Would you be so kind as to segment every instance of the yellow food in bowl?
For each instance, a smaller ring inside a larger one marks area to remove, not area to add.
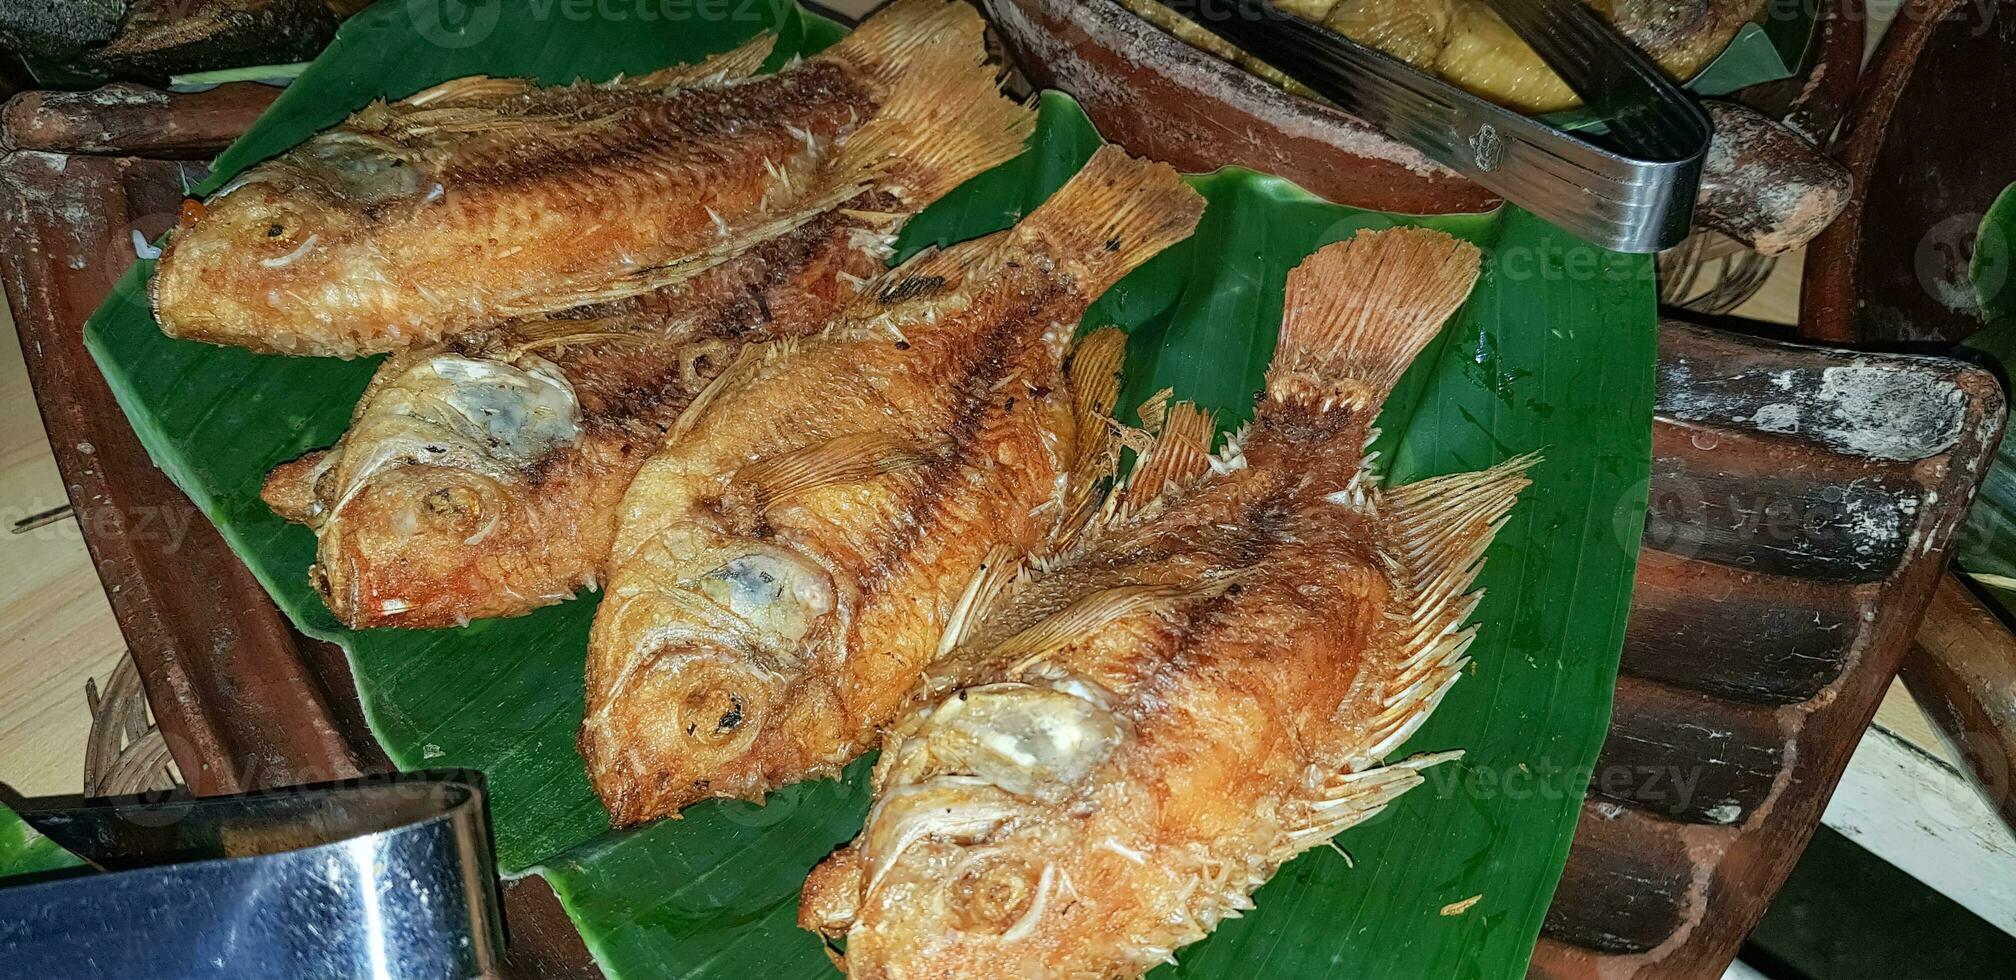
[[[1482,0],[1275,0],[1275,6],[1301,19],[1322,24],[1493,101],[1524,112],[1543,113],[1576,107],[1581,101]],[[1677,80],[1691,79],[1726,49],[1745,23],[1755,19],[1765,0],[1583,0],[1655,59]],[[1310,94],[1258,59],[1246,55],[1155,0],[1120,0],[1127,8],[1196,47],[1231,61],[1300,94]]]

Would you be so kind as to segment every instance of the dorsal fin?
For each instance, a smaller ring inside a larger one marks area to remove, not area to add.
[[[1280,860],[1329,841],[1343,831],[1376,815],[1402,794],[1424,782],[1421,770],[1463,758],[1461,750],[1414,757],[1395,764],[1349,772],[1334,777],[1321,789],[1304,822],[1287,830]]]
[[[776,45],[776,35],[765,32],[731,50],[710,56],[697,63],[670,66],[649,73],[611,82],[610,87],[642,90],[653,89],[664,90],[701,84],[713,84],[751,76],[758,72],[768,60]]]
[[[537,90],[536,82],[523,78],[472,75],[446,81],[422,90],[396,103],[401,108],[437,107],[468,102],[493,102],[525,94]]]
[[[1355,760],[1376,760],[1395,750],[1422,724],[1462,673],[1476,629],[1463,627],[1483,595],[1471,590],[1487,549],[1506,520],[1520,492],[1531,483],[1525,472],[1541,460],[1529,453],[1488,469],[1428,479],[1389,492],[1383,506],[1397,539],[1390,550],[1401,558],[1400,578],[1406,603],[1394,625],[1401,662],[1382,690],[1381,709],[1368,726]]]

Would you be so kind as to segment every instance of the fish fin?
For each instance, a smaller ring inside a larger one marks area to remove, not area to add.
[[[880,476],[927,465],[943,455],[936,447],[926,447],[901,436],[881,431],[842,435],[828,441],[775,454],[739,468],[732,483],[754,493],[760,505],[767,506],[796,495],[829,486],[863,482]]]
[[[1361,232],[1350,240],[1319,249],[1290,274],[1279,343],[1267,375],[1267,392],[1275,406],[1292,405],[1327,414],[1341,407],[1355,424],[1368,425],[1409,365],[1467,299],[1479,275],[1480,253],[1474,245],[1433,230],[1403,228]]]
[[[493,313],[506,318],[538,318],[556,311],[624,300],[677,286],[747,253],[750,242],[765,242],[795,231],[865,190],[858,184],[831,189],[812,198],[793,211],[775,217],[671,264],[636,269],[616,276],[596,280],[594,284],[526,296],[490,308]]]
[[[876,116],[844,141],[834,163],[844,171],[873,179],[916,207],[935,200],[963,182],[1021,153],[1035,126],[1035,112],[1001,95],[996,71],[987,64],[984,20],[972,5],[954,0],[896,0],[818,57],[847,63],[876,82],[886,97]]]
[[[1188,402],[1168,405],[1165,415],[1155,424],[1157,430],[1152,442],[1140,456],[1121,493],[1120,512],[1123,518],[1139,514],[1171,494],[1195,485],[1213,471],[1211,447],[1217,431],[1214,415]]]
[[[1115,477],[1121,449],[1121,430],[1114,418],[1126,353],[1127,334],[1117,328],[1105,326],[1079,341],[1065,369],[1072,396],[1076,438],[1075,454],[1069,468],[1059,520],[1051,536],[1048,551],[1052,555],[1069,551],[1098,513],[1100,488]]]
[[[263,482],[260,493],[261,498],[276,515],[292,523],[312,525],[318,523],[323,508],[316,494],[316,484],[337,458],[337,450],[317,450],[275,467]]]
[[[1423,783],[1422,770],[1462,758],[1463,751],[1451,751],[1414,757],[1394,764],[1341,774],[1331,779],[1312,804],[1306,822],[1288,829],[1285,858],[1329,841],[1341,832],[1374,816],[1405,792]]]
[[[489,102],[518,96],[537,90],[535,81],[525,78],[472,75],[446,81],[423,90],[393,104],[402,107],[435,107],[472,102]]]
[[[1166,615],[1186,601],[1209,598],[1223,593],[1248,573],[1240,572],[1182,584],[1117,586],[1084,595],[1061,610],[1003,640],[987,654],[992,662],[1012,662],[1007,675],[1016,675],[1040,663],[1075,642],[1097,635],[1107,627],[1136,613]]]
[[[774,51],[777,39],[774,33],[764,32],[733,49],[710,56],[696,63],[673,65],[648,73],[611,82],[609,87],[616,88],[665,90],[696,85],[709,84],[749,77],[759,72]]]
[[[985,619],[992,608],[1022,574],[1024,566],[1014,548],[1004,544],[997,544],[988,551],[948,618],[935,657],[942,658],[971,636],[976,626]]]
[[[1075,276],[1084,296],[1097,298],[1140,265],[1193,233],[1206,207],[1205,199],[1187,184],[1173,167],[1131,157],[1111,144],[1099,150],[1075,176],[1009,232],[1008,245],[1047,254]]]
[[[1381,692],[1381,707],[1367,727],[1360,758],[1377,759],[1395,750],[1422,724],[1461,675],[1476,628],[1463,628],[1484,593],[1471,591],[1486,550],[1506,521],[1519,493],[1531,483],[1525,472],[1541,458],[1529,453],[1487,469],[1424,480],[1389,492],[1384,504],[1399,538],[1393,552],[1402,556],[1401,575],[1407,599],[1395,642],[1404,658]]]

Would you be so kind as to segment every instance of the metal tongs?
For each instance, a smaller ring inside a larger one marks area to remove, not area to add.
[[[1266,0],[1169,0],[1168,6],[1351,113],[1520,206],[1597,245],[1620,252],[1651,253],[1679,244],[1687,235],[1713,129],[1706,113],[1649,57],[1577,0],[1487,0],[1498,13],[1608,126],[1607,146],[1491,103],[1358,42],[1280,11]]]
[[[494,975],[501,964],[504,936],[480,775],[458,773],[446,780],[420,773],[354,785],[288,790],[238,797],[97,805],[74,809],[22,812],[24,820],[89,863],[90,868],[0,888],[0,975],[13,977],[308,978],[315,980],[437,980]]]

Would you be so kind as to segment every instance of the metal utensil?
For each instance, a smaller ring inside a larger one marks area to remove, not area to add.
[[[119,804],[21,814],[30,824],[101,870],[0,888],[0,961],[7,976],[54,978],[91,976],[352,978],[434,980],[494,975],[505,946],[481,783],[401,777],[398,781],[144,805]]]
[[[1654,253],[1686,238],[1712,129],[1706,114],[1666,77],[1658,65],[1577,0],[1489,0],[1503,18],[1608,125],[1607,145],[1498,106],[1358,42],[1280,11],[1266,0],[1170,0],[1168,6],[1336,104],[1511,201],[1600,246],[1621,252]]]

